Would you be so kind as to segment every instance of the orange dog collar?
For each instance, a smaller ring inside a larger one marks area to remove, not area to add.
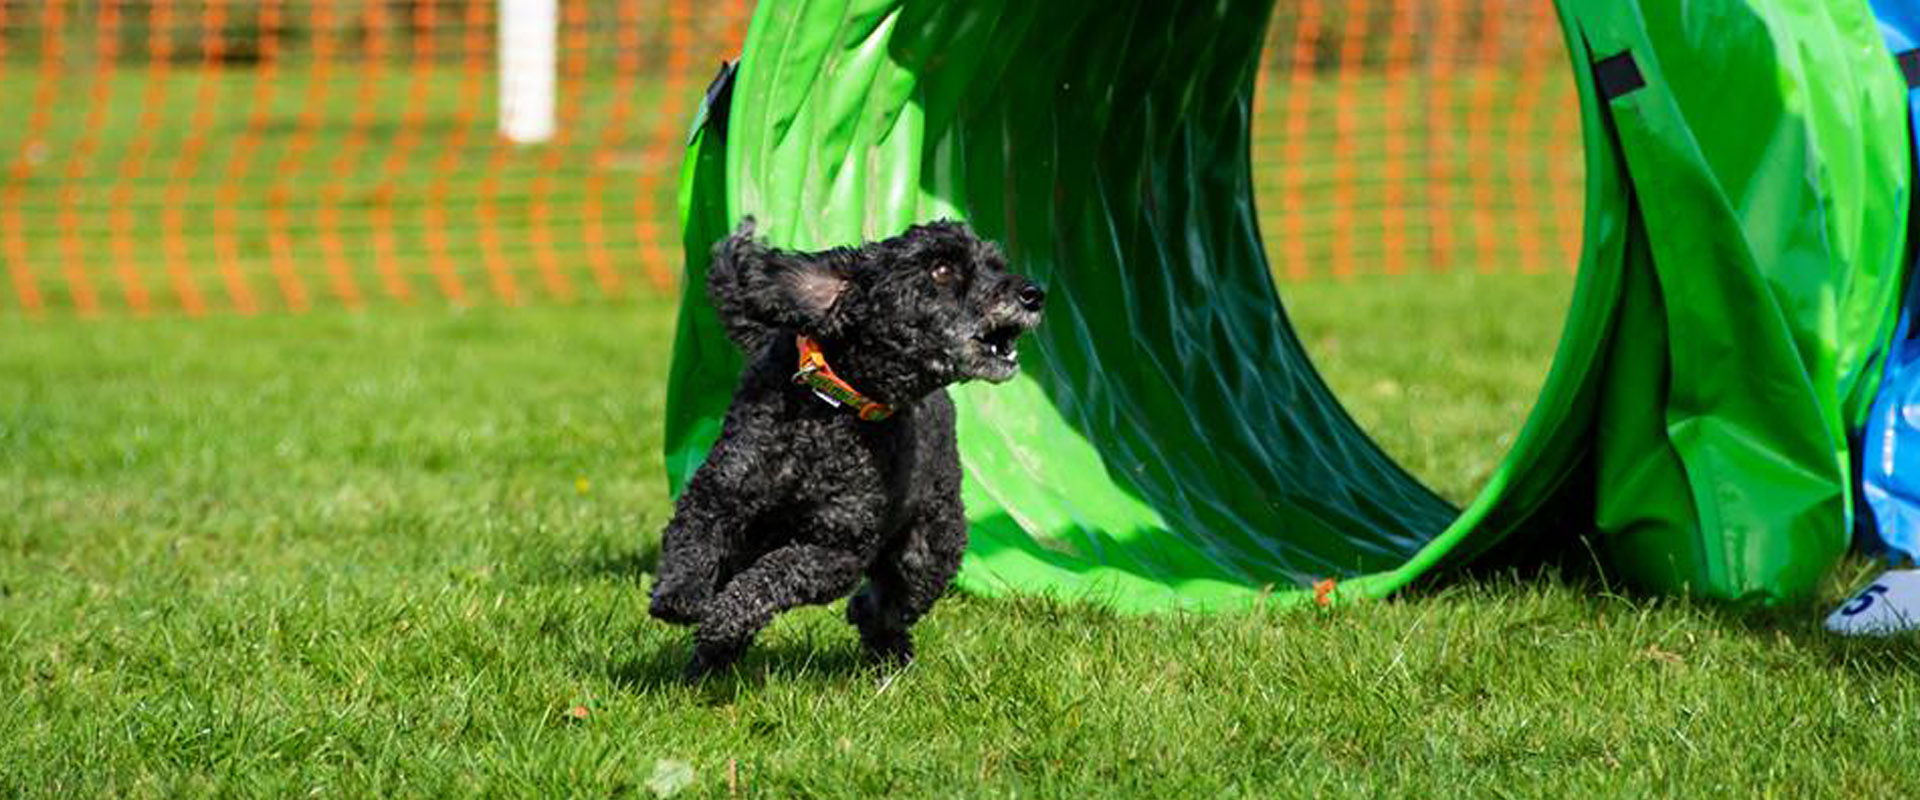
[[[845,406],[856,411],[860,419],[867,421],[881,421],[891,416],[894,410],[891,406],[874,401],[854,389],[831,370],[818,343],[806,335],[798,335],[799,366],[793,380],[797,384],[808,386],[823,400],[836,407]]]

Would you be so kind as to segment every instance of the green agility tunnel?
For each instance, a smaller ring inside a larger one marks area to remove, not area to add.
[[[732,81],[713,94],[691,141],[681,194],[687,264],[666,421],[666,465],[676,493],[716,437],[740,362],[701,293],[708,249],[748,213],[775,245],[812,249],[893,235],[917,220],[960,217],[1005,245],[1016,268],[1049,286],[1049,318],[1026,347],[1025,374],[1009,385],[956,387],[972,543],[959,583],[977,594],[1051,594],[1133,610],[1226,608],[1312,597],[1313,584],[1332,577],[1341,596],[1383,596],[1419,577],[1489,556],[1548,552],[1588,533],[1610,570],[1649,590],[1768,602],[1806,596],[1846,549],[1851,521],[1847,432],[1861,421],[1877,375],[1876,355],[1891,330],[1908,203],[1903,84],[1864,2],[1562,0],[1558,7],[1581,97],[1587,180],[1584,240],[1572,308],[1541,396],[1506,458],[1466,509],[1451,507],[1382,453],[1329,392],[1289,326],[1255,220],[1249,152],[1250,104],[1272,0],[1069,2],[994,0],[788,0],[759,6]]]

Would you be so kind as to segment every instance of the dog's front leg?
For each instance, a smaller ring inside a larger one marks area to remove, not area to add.
[[[649,612],[653,617],[672,624],[685,625],[698,623],[705,606],[715,592],[720,563],[727,553],[725,532],[734,528],[724,514],[695,513],[677,513],[663,532],[658,566],[650,600]]]
[[[663,533],[649,613],[656,618],[674,624],[698,624],[706,606],[719,588],[721,566],[761,508],[766,486],[752,479],[753,471],[747,459],[741,458],[729,439],[723,438],[696,472],[677,502],[675,513]]]
[[[828,603],[846,594],[859,577],[863,562],[859,554],[818,545],[792,544],[771,551],[731,579],[723,590],[710,601],[695,635],[695,654],[686,671],[691,679],[730,665],[743,653],[757,633],[781,611],[803,605]]]
[[[930,510],[906,529],[897,545],[881,555],[868,570],[868,584],[847,604],[847,620],[858,628],[866,655],[876,661],[903,664],[914,658],[910,628],[943,594],[958,570],[967,544],[966,519],[956,497],[953,502]]]

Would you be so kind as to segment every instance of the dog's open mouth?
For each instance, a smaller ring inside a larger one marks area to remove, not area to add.
[[[1018,354],[1016,340],[1024,331],[1023,327],[1013,324],[1006,324],[994,328],[981,335],[976,337],[989,356],[1006,361],[1018,361]]]
[[[999,383],[1012,379],[1020,370],[1017,339],[1030,328],[1017,322],[1008,322],[996,325],[973,337],[974,348],[966,371],[969,377]]]

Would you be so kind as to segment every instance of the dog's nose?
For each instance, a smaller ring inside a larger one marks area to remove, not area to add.
[[[1044,303],[1045,291],[1038,285],[1029,281],[1019,290],[1017,297],[1022,307],[1029,311],[1040,311]]]

